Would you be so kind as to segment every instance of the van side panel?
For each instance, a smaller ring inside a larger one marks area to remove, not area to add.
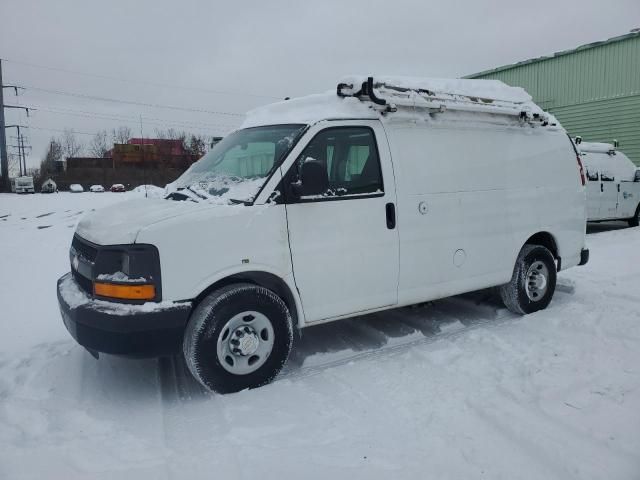
[[[525,130],[514,136],[508,152],[508,164],[511,172],[508,193],[509,216],[512,222],[517,250],[535,232],[549,232],[554,238],[563,269],[578,265],[581,249],[585,246],[586,224],[586,190],[581,181],[575,151],[565,132],[541,129],[534,132]]]
[[[553,235],[559,250],[568,252],[570,263],[577,264],[584,239],[584,190],[580,183],[575,154],[565,133],[518,126],[478,125],[389,124],[385,126],[391,147],[398,187],[398,224],[400,239],[399,303],[408,304],[501,284],[510,279],[518,252],[529,237],[540,231],[547,231]]]

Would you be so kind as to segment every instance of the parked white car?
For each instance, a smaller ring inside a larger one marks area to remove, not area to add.
[[[106,191],[102,185],[93,185],[91,186],[90,187],[90,192],[97,193],[102,193]]]
[[[79,223],[71,248],[71,272],[58,280],[58,296],[64,323],[75,339],[93,353],[153,356],[182,353],[193,375],[207,388],[223,393],[260,386],[272,380],[286,361],[293,342],[295,329],[495,286],[509,309],[522,315],[548,307],[556,286],[556,271],[587,263],[584,174],[573,144],[556,120],[536,106],[525,91],[496,81],[348,77],[333,92],[282,102],[250,112],[242,128],[226,137],[174,182],[166,199],[138,199],[91,213]]]
[[[587,181],[587,221],[622,220],[627,220],[630,226],[638,226],[640,222],[640,171],[624,153],[617,150],[612,144],[604,143],[592,143],[582,142],[577,138],[577,146],[581,153],[581,157],[586,169]]]
[[[84,188],[79,184],[71,184],[69,187],[69,191],[72,193],[80,193],[84,192]]]
[[[51,179],[48,179],[42,183],[41,188],[41,193],[54,193],[58,191],[56,183]]]

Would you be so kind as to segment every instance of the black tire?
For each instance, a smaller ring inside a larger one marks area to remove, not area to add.
[[[234,284],[215,291],[203,299],[193,312],[186,328],[183,341],[183,353],[188,367],[192,375],[206,388],[217,393],[230,393],[262,386],[272,381],[281,370],[287,359],[292,346],[293,330],[291,315],[285,303],[271,290],[251,284]],[[247,311],[258,312],[267,318],[273,329],[273,345],[263,364],[257,370],[244,374],[233,374],[221,364],[218,353],[218,340],[223,338],[222,330],[233,317]]]
[[[524,315],[544,309],[549,305],[555,290],[557,274],[554,257],[548,249],[542,246],[526,244],[519,253],[510,282],[499,287],[499,292],[505,306],[514,313]],[[532,271],[529,278],[530,270],[534,264],[539,268],[542,263],[546,269],[543,276],[544,290],[539,290],[535,287],[528,289],[529,282],[536,282],[530,277],[538,277],[539,273]]]
[[[640,224],[640,203],[637,208],[633,217],[628,220],[628,223],[630,227],[638,227]]]

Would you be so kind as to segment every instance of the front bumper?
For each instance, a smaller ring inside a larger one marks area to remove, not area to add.
[[[164,302],[135,305],[97,300],[90,297],[79,288],[71,273],[67,273],[57,281],[57,293],[60,310],[66,328],[76,341],[92,353],[100,352],[109,354],[139,357],[156,357],[180,353],[184,329],[191,312],[192,302]]]

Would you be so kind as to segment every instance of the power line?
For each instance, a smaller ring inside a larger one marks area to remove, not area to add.
[[[22,87],[26,89],[52,94],[69,96],[79,98],[115,103],[124,104],[154,108],[160,108],[174,110],[220,115],[244,117],[246,115],[233,112],[216,111],[169,105],[148,103],[129,100],[113,99],[115,98],[96,96],[64,91],[47,89],[24,85]]]
[[[91,77],[133,84],[152,86],[160,88],[169,88],[173,89],[177,88],[185,90],[190,90],[219,95],[229,95],[246,96],[259,98],[278,99],[283,98],[270,95],[265,95],[246,92],[223,91],[173,84],[167,84],[131,79],[127,79],[113,76],[91,73],[57,67],[45,66],[27,62],[4,59],[3,60],[9,63],[47,70]]]
[[[54,132],[63,133],[70,132],[74,134],[79,135],[94,136],[101,132],[88,132],[78,131],[74,129],[59,129],[43,127],[32,125],[31,124],[28,128],[37,130]],[[212,133],[204,129],[199,129],[195,128],[194,131],[199,131],[210,135]]]
[[[50,108],[45,106],[35,105],[29,105],[29,108],[34,111],[40,111],[55,114],[67,115],[106,120],[121,121],[127,121],[131,122],[136,121],[135,117],[119,114],[106,114],[104,113],[70,109],[59,107]],[[171,120],[160,118],[143,116],[144,122],[163,126],[174,125],[183,128],[195,128],[199,127],[208,128],[237,128],[239,124],[219,124],[196,122],[185,120]]]

